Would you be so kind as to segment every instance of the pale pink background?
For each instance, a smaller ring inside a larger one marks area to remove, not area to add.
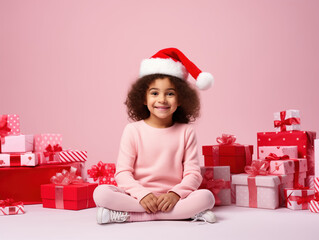
[[[160,49],[168,47],[178,47],[203,70],[211,72],[216,77],[216,83],[213,89],[201,93],[202,105],[202,115],[196,124],[199,146],[206,144],[214,144],[216,137],[224,133],[237,134],[238,142],[256,145],[256,131],[273,131],[273,112],[292,108],[301,110],[302,129],[319,131],[319,82],[319,0],[278,0],[264,1],[259,0],[193,1],[173,1],[169,0],[155,1],[119,1],[67,0],[36,1],[16,0],[8,1],[0,0],[0,72],[1,90],[0,113],[20,114],[22,133],[63,133],[64,146],[88,151],[90,165],[102,160],[106,162],[115,162],[122,130],[128,121],[125,109],[124,102],[128,88],[138,74],[140,61],[153,55]]]

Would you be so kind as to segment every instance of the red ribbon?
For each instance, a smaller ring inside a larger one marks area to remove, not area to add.
[[[1,144],[4,144],[5,142],[5,136],[9,135],[8,134],[11,130],[12,129],[7,126],[8,122],[7,121],[8,116],[6,115],[2,115],[0,118],[0,140],[1,138],[0,151],[1,149]]]
[[[71,171],[68,171],[64,169],[61,173],[57,173],[55,176],[51,177],[50,181],[55,184],[58,185],[66,185],[75,184],[79,184],[84,182],[82,178],[82,177],[76,175],[76,173],[77,169],[75,167],[71,167],[70,170]]]
[[[218,144],[223,145],[232,145],[234,144],[236,140],[236,136],[228,134],[222,134],[222,137],[217,137],[216,140]]]
[[[314,199],[314,195],[308,195],[308,192],[305,190],[301,190],[302,192],[302,196],[290,196],[294,193],[293,192],[288,196],[286,197],[287,203],[287,205],[292,205],[291,201],[296,201],[298,205],[302,205],[302,208],[303,210],[308,209],[308,203],[312,200]]]
[[[90,177],[93,178],[94,181],[98,180],[98,179],[107,175],[106,164],[101,161],[99,161],[97,165],[93,165],[90,170],[89,168],[87,171],[87,172]]]
[[[270,153],[265,159],[270,161],[277,160],[288,160],[290,157],[288,155],[278,156],[274,153]]]
[[[274,126],[276,127],[280,127],[281,132],[282,131],[286,131],[286,125],[291,125],[300,124],[300,118],[293,118],[285,119],[286,115],[286,111],[282,111],[281,113],[280,111],[280,119],[282,120],[275,120],[274,122]]]
[[[58,144],[57,144],[52,147],[50,143],[45,149],[47,151],[43,153],[45,157],[49,157],[49,161],[53,161],[54,160],[54,156],[57,152],[61,152],[62,151],[62,147]]]
[[[12,199],[9,199],[9,198],[5,200],[0,200],[0,207],[4,207],[13,206],[23,205],[23,202],[19,201],[20,202],[16,202]]]

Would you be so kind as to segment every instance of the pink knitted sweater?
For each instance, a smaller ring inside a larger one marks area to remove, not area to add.
[[[118,186],[133,197],[140,201],[143,197],[152,192],[156,194],[166,193],[172,191],[178,194],[181,198],[185,198],[190,193],[198,188],[202,180],[199,164],[195,132],[190,124],[182,124],[176,123],[172,126],[168,128],[155,128],[148,125],[143,120],[128,124],[125,128],[122,136],[117,163],[117,170],[115,176]]]

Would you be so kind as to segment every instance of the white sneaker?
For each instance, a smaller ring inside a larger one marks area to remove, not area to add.
[[[204,221],[210,223],[215,223],[216,221],[216,217],[214,213],[210,210],[207,210],[202,212],[198,214],[196,214],[193,218],[192,216],[193,221],[198,221],[196,220]]]
[[[118,211],[114,211],[106,208],[100,207],[99,206],[97,213],[97,223],[100,224],[111,223],[118,222],[116,223],[124,222],[128,219],[129,215],[127,212]]]

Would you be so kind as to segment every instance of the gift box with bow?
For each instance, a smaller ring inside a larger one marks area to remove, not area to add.
[[[63,150],[62,149],[62,135],[60,134],[38,134],[34,135],[34,150],[37,154],[39,158],[39,163],[40,165],[45,164],[54,164],[59,163],[59,158],[58,153]]]
[[[54,176],[51,179],[52,184],[41,185],[41,194],[43,205],[43,207],[50,208],[64,209],[73,210],[77,210],[94,207],[96,206],[93,199],[93,193],[94,189],[99,185],[95,183],[85,183],[81,177],[76,175],[76,169],[71,167],[70,171],[63,170],[61,173],[58,173]]]
[[[0,156],[0,167],[6,167],[11,166],[9,167],[28,166],[34,166],[38,165],[38,159],[34,153],[8,153],[10,154],[1,153]]]
[[[16,202],[12,199],[8,199],[4,200],[0,200],[0,215],[12,215],[23,214],[25,213],[24,208],[23,202]]]
[[[310,202],[310,201],[314,199],[314,195],[315,193],[313,189],[304,188],[296,189],[291,189],[287,188],[286,190],[285,188],[286,207],[293,210],[306,210],[308,209],[308,205]]]
[[[288,160],[290,158],[298,158],[298,147],[296,146],[262,146],[258,147],[258,153],[259,159],[263,160],[271,154],[274,154],[278,156],[288,156]],[[278,159],[281,160],[287,160],[285,159]]]
[[[6,136],[15,135],[19,135],[20,133],[20,120],[19,115],[0,115],[0,135],[1,143],[5,143],[5,138]]]
[[[64,169],[69,171],[71,166],[78,168],[77,169],[77,174],[81,175],[82,167],[81,163],[70,163],[72,164],[48,165],[43,165],[32,167],[6,167],[0,168],[0,183],[1,181],[0,194],[1,198],[5,199],[8,198],[18,199],[25,204],[38,204],[42,202],[41,198],[40,187],[42,184],[46,184],[50,183],[50,178],[58,172],[60,172]]]
[[[116,172],[116,167],[114,163],[104,163],[101,161],[97,163],[99,164],[94,165],[89,169],[87,171],[88,176],[87,181],[93,183],[98,183],[99,185],[104,184],[112,185],[117,186],[117,184],[114,178],[115,170]]]
[[[203,177],[203,180],[199,188],[202,189],[206,189],[210,190],[213,194],[215,198],[215,205],[230,205],[231,203],[231,196],[230,175],[230,167],[228,166],[218,166],[214,167],[201,167],[201,173]]]
[[[251,166],[246,166],[245,170],[248,174],[238,174],[232,176],[232,184],[236,185],[236,205],[246,207],[257,208],[276,209],[281,205],[284,200],[281,193],[282,191],[282,184],[287,180],[285,175],[270,175],[268,170],[269,168],[269,163],[266,161],[253,161]]]
[[[307,166],[308,167],[307,176],[314,175],[314,140],[316,136],[316,132],[306,131],[288,131],[284,132],[261,132],[257,133],[257,144],[258,148],[262,146],[298,146],[298,158],[307,158]],[[257,158],[260,158],[259,153]]]
[[[300,115],[299,110],[294,110],[290,109],[292,110],[288,110],[274,113],[274,125],[275,129],[277,132],[281,131],[285,131],[300,130]]]
[[[253,145],[243,145],[235,143],[236,137],[232,135],[223,134],[222,137],[217,137],[217,141],[220,145],[212,145],[202,146],[202,152],[204,156],[205,166],[230,166],[230,173],[243,173],[245,166],[250,164],[252,159],[253,149]]]
[[[45,151],[43,152],[35,152],[39,160],[39,162],[41,165],[46,164],[61,164],[60,160],[59,155],[60,152],[64,150],[62,148],[59,144],[53,145],[49,144],[45,149]]]

